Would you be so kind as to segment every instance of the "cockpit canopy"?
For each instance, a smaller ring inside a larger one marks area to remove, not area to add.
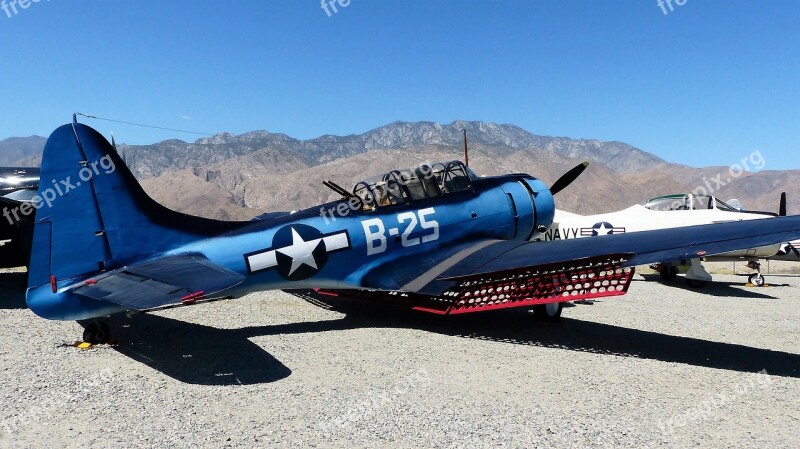
[[[693,210],[714,209],[732,212],[740,212],[742,207],[735,207],[720,200],[713,196],[707,195],[682,194],[657,197],[650,200],[645,203],[644,207],[651,210],[660,211]]]
[[[479,177],[460,161],[452,161],[444,163],[422,164],[414,168],[403,170],[393,170],[383,175],[367,179],[356,184],[352,192],[361,199],[364,210],[372,210],[399,204],[403,204],[456,193],[471,190],[473,181]]]

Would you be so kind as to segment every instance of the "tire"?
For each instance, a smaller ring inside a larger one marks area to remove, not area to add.
[[[675,280],[677,276],[678,272],[677,267],[670,265],[663,265],[659,271],[662,281],[666,282],[670,282]]]
[[[109,342],[110,338],[110,328],[108,324],[104,322],[93,322],[86,325],[83,334],[83,341],[94,345],[97,344],[105,344]]]
[[[765,284],[765,280],[764,276],[759,273],[755,273],[751,275],[750,275],[748,279],[749,283],[760,287],[764,285]]]
[[[552,303],[537,305],[533,307],[534,319],[538,321],[547,321],[552,322],[559,321],[560,319],[563,308],[563,303],[559,302],[560,303]]]
[[[97,341],[95,336],[98,329],[98,326],[94,323],[90,323],[84,328],[83,335],[83,342],[91,344],[96,344]]]

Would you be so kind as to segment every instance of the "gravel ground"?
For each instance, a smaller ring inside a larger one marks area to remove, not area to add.
[[[453,447],[717,447],[800,448],[800,276],[770,277],[771,288],[745,288],[741,276],[717,276],[719,282],[701,292],[645,281],[638,274],[627,296],[566,308],[561,323],[537,324],[525,310],[460,317],[440,317],[318,302],[283,292],[264,292],[235,300],[118,319],[114,324],[119,345],[80,350],[71,346],[82,330],[76,323],[40,320],[24,308],[20,273],[0,274],[0,447]]]

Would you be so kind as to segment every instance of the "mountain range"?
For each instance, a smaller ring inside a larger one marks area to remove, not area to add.
[[[749,209],[776,210],[781,191],[788,191],[791,214],[793,201],[800,193],[800,170],[765,170],[741,173],[726,166],[697,168],[667,162],[652,154],[622,142],[535,135],[517,126],[476,121],[456,121],[449,124],[430,122],[395,122],[361,134],[345,136],[326,135],[307,140],[296,139],[282,133],[255,131],[239,135],[223,133],[189,142],[169,140],[149,145],[119,145],[117,149],[149,194],[169,207],[193,214],[225,219],[246,219],[265,211],[291,210],[315,205],[338,196],[321,184],[325,180],[332,180],[344,186],[351,186],[359,180],[397,168],[409,167],[425,162],[463,159],[463,129],[467,131],[471,169],[482,175],[521,172],[529,173],[551,183],[570,168],[585,160],[592,162],[588,170],[572,185],[557,196],[557,207],[577,213],[598,213],[616,210],[658,195],[687,192],[700,188],[726,199],[736,197]],[[0,140],[0,166],[37,166],[46,138],[33,136]],[[732,155],[730,164],[736,164],[750,155]],[[768,157],[753,161],[770,168]]]

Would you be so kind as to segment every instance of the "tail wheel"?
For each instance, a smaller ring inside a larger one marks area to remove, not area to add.
[[[111,334],[109,325],[105,322],[91,322],[84,327],[83,338],[84,342],[92,344],[105,344],[109,342]]]
[[[557,321],[560,319],[563,308],[563,303],[559,302],[560,303],[551,303],[533,306],[534,318],[538,321]]]
[[[750,283],[756,286],[763,286],[765,283],[765,279],[763,275],[759,273],[755,273],[751,275],[750,275],[748,279]]]

